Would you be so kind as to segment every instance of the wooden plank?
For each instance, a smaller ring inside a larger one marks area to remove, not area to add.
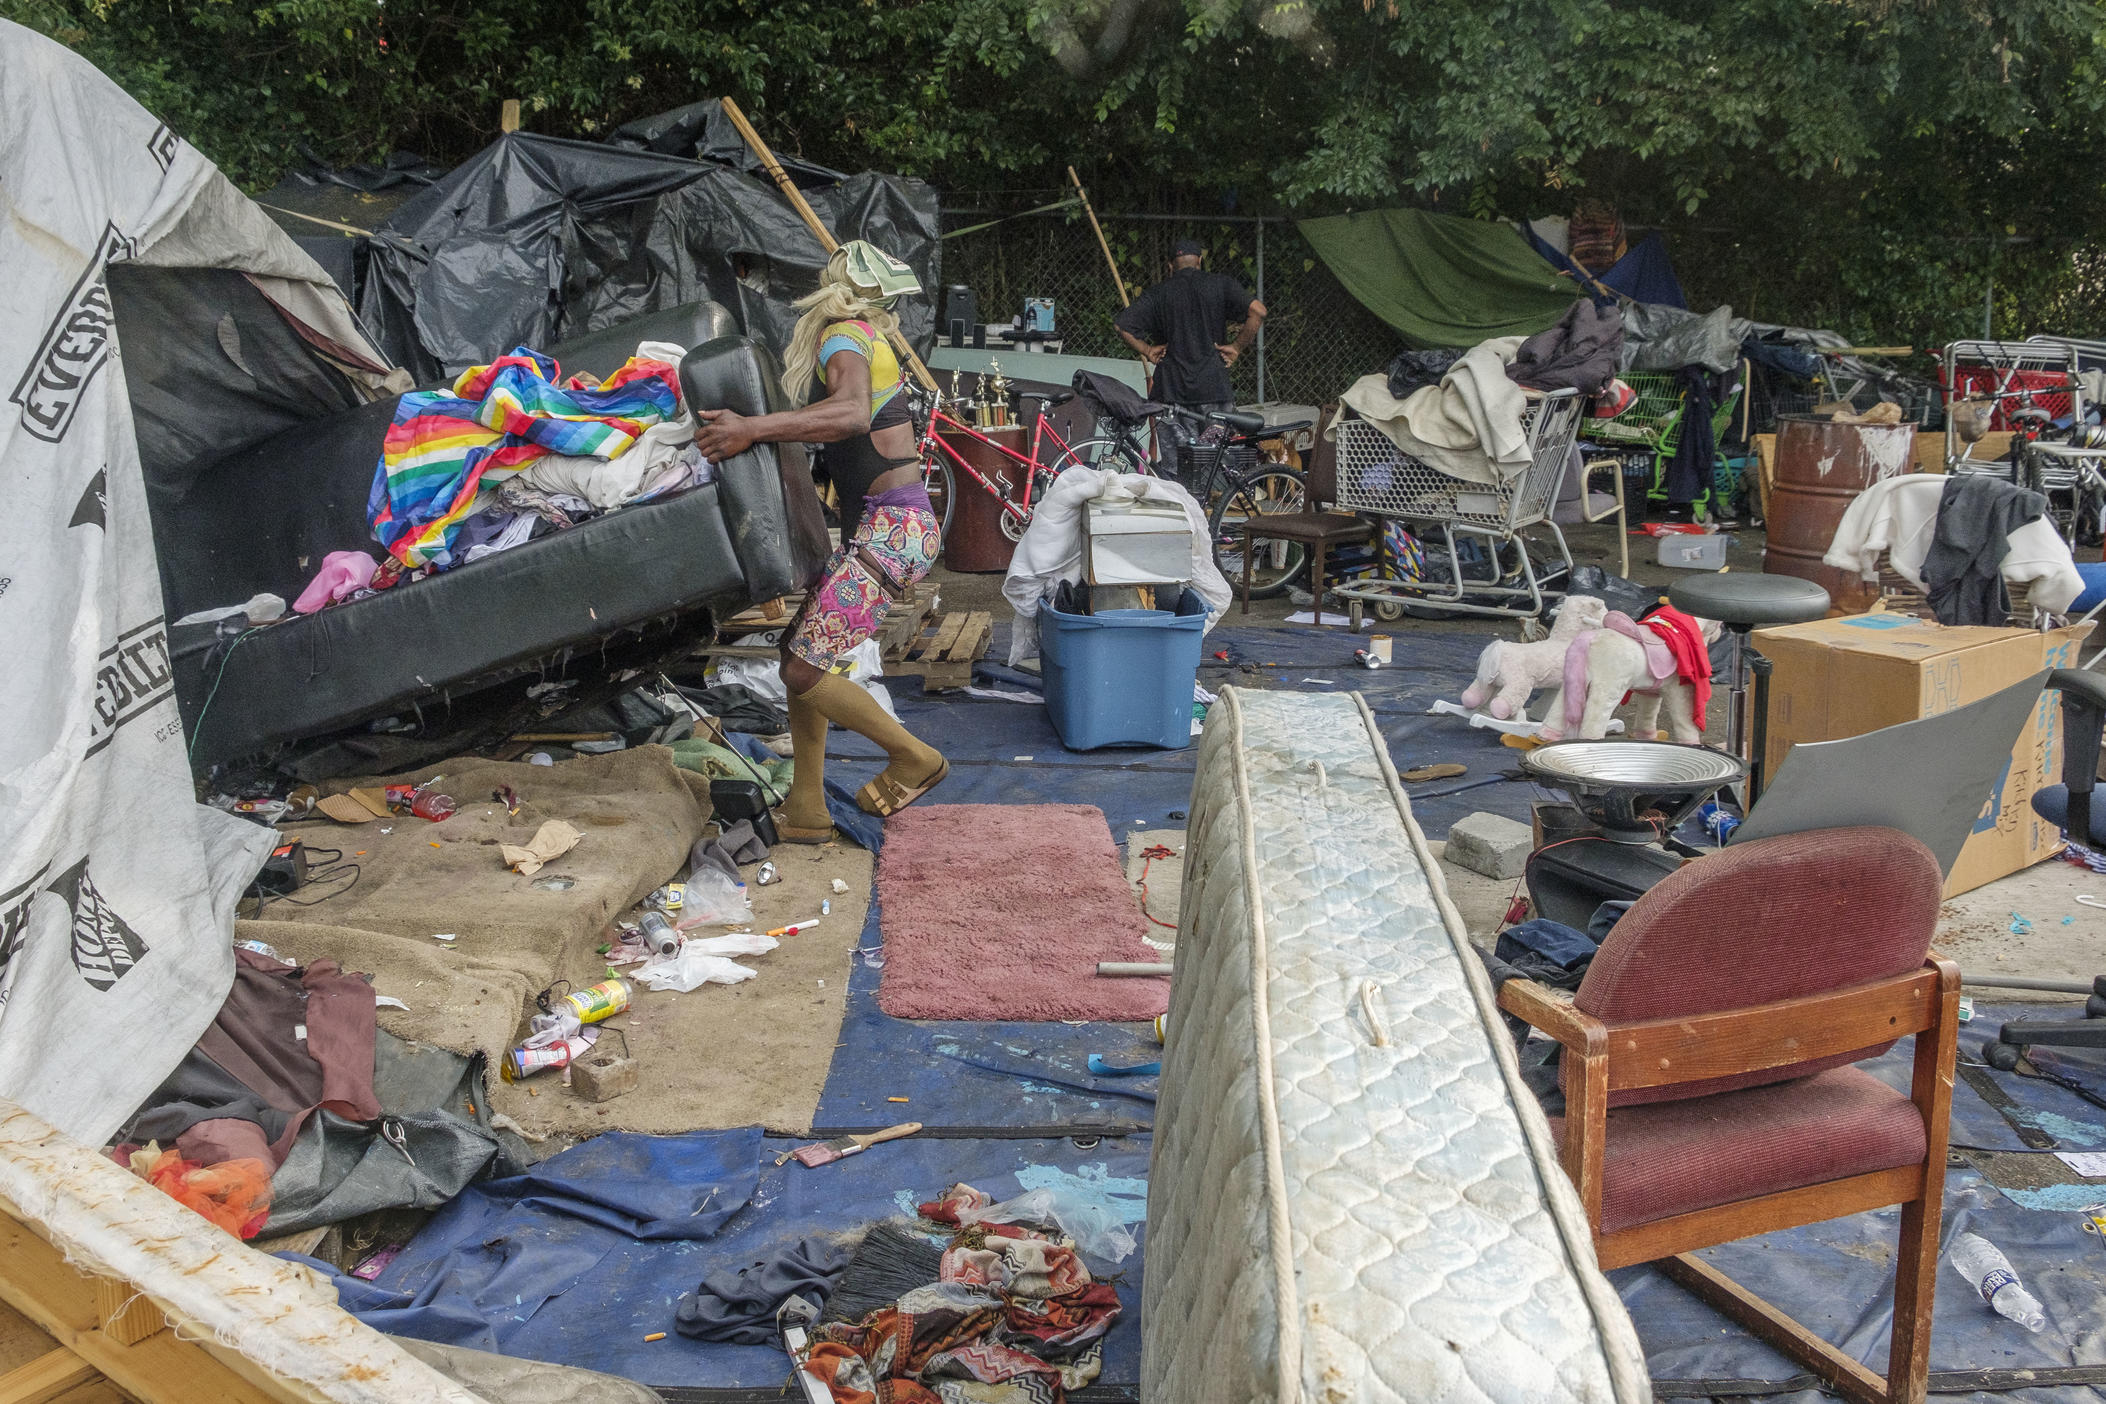
[[[174,1331],[163,1331],[127,1347],[102,1334],[94,1281],[69,1266],[54,1247],[10,1215],[0,1215],[0,1297],[134,1398],[156,1404],[263,1404],[273,1401],[305,1400],[317,1397],[298,1386],[280,1381],[268,1392],[225,1361],[215,1349],[179,1338]]]
[[[937,601],[935,588],[918,584],[908,599],[889,611],[880,635],[882,656],[889,662],[902,658],[921,633]]]
[[[911,659],[938,662],[942,661],[964,627],[967,615],[963,613],[945,614],[937,625],[932,635],[924,638],[910,653]]]
[[[974,612],[966,615],[965,623],[954,643],[944,656],[949,661],[975,662],[984,654],[991,639],[992,622],[990,613]]]
[[[0,1377],[0,1404],[50,1404],[64,1395],[99,1378],[98,1371],[70,1350],[60,1348],[48,1352]]]
[[[1934,972],[1920,971],[1900,979],[1713,1014],[1609,1025],[1610,1091],[1662,1086],[1757,1071],[1871,1047],[1927,1028],[1933,1020],[1936,979]]]
[[[1913,1165],[1822,1183],[1662,1219],[1608,1235],[1596,1235],[1597,1258],[1603,1270],[1661,1260],[1676,1254],[1770,1232],[1908,1202],[1921,1193],[1925,1180],[1923,1164]]]
[[[1854,1404],[1886,1404],[1890,1398],[1887,1381],[1708,1264],[1688,1255],[1668,1258],[1657,1264],[1661,1271],[1720,1312],[1747,1328],[1753,1335],[1803,1363]]]
[[[97,1305],[103,1334],[121,1345],[132,1345],[164,1329],[167,1323],[158,1306],[142,1294],[130,1283],[99,1277],[96,1281]]]

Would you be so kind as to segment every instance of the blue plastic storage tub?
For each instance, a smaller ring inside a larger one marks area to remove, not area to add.
[[[1067,614],[1044,602],[1038,612],[1044,693],[1050,721],[1067,749],[1086,750],[1115,745],[1140,745],[1179,750],[1190,745],[1193,695],[1206,621],[1204,604],[1195,591],[1185,590],[1175,613],[1164,610],[1111,610],[1089,615]]]

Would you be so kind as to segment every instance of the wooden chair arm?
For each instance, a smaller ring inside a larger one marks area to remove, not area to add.
[[[1600,1020],[1577,1009],[1571,997],[1533,980],[1513,979],[1503,983],[1498,990],[1498,1007],[1551,1037],[1567,1050],[1584,1055],[1598,1056],[1606,1050],[1609,1028]]]

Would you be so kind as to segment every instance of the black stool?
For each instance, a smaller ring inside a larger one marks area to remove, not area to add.
[[[1763,765],[1770,664],[1751,648],[1749,637],[1754,628],[1807,622],[1825,617],[1830,607],[1829,593],[1816,583],[1790,575],[1725,573],[1690,575],[1669,586],[1669,601],[1675,609],[1697,618],[1719,621],[1730,634],[1730,706],[1727,751],[1748,760],[1747,807],[1753,807],[1765,780]],[[1748,737],[1744,701],[1751,662],[1756,677],[1752,739]]]

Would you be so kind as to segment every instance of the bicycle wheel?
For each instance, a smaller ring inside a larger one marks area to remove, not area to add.
[[[1263,516],[1299,514],[1306,509],[1306,488],[1301,474],[1282,466],[1267,466],[1232,482],[1213,509],[1209,521],[1215,564],[1232,588],[1240,590],[1244,568],[1242,527],[1247,520]],[[1282,594],[1308,565],[1308,547],[1298,542],[1271,540],[1254,543],[1250,597],[1267,598]]]
[[[932,458],[922,463],[922,480],[931,502],[931,508],[939,523],[939,539],[948,533],[954,507],[954,475],[949,465],[938,458]]]

